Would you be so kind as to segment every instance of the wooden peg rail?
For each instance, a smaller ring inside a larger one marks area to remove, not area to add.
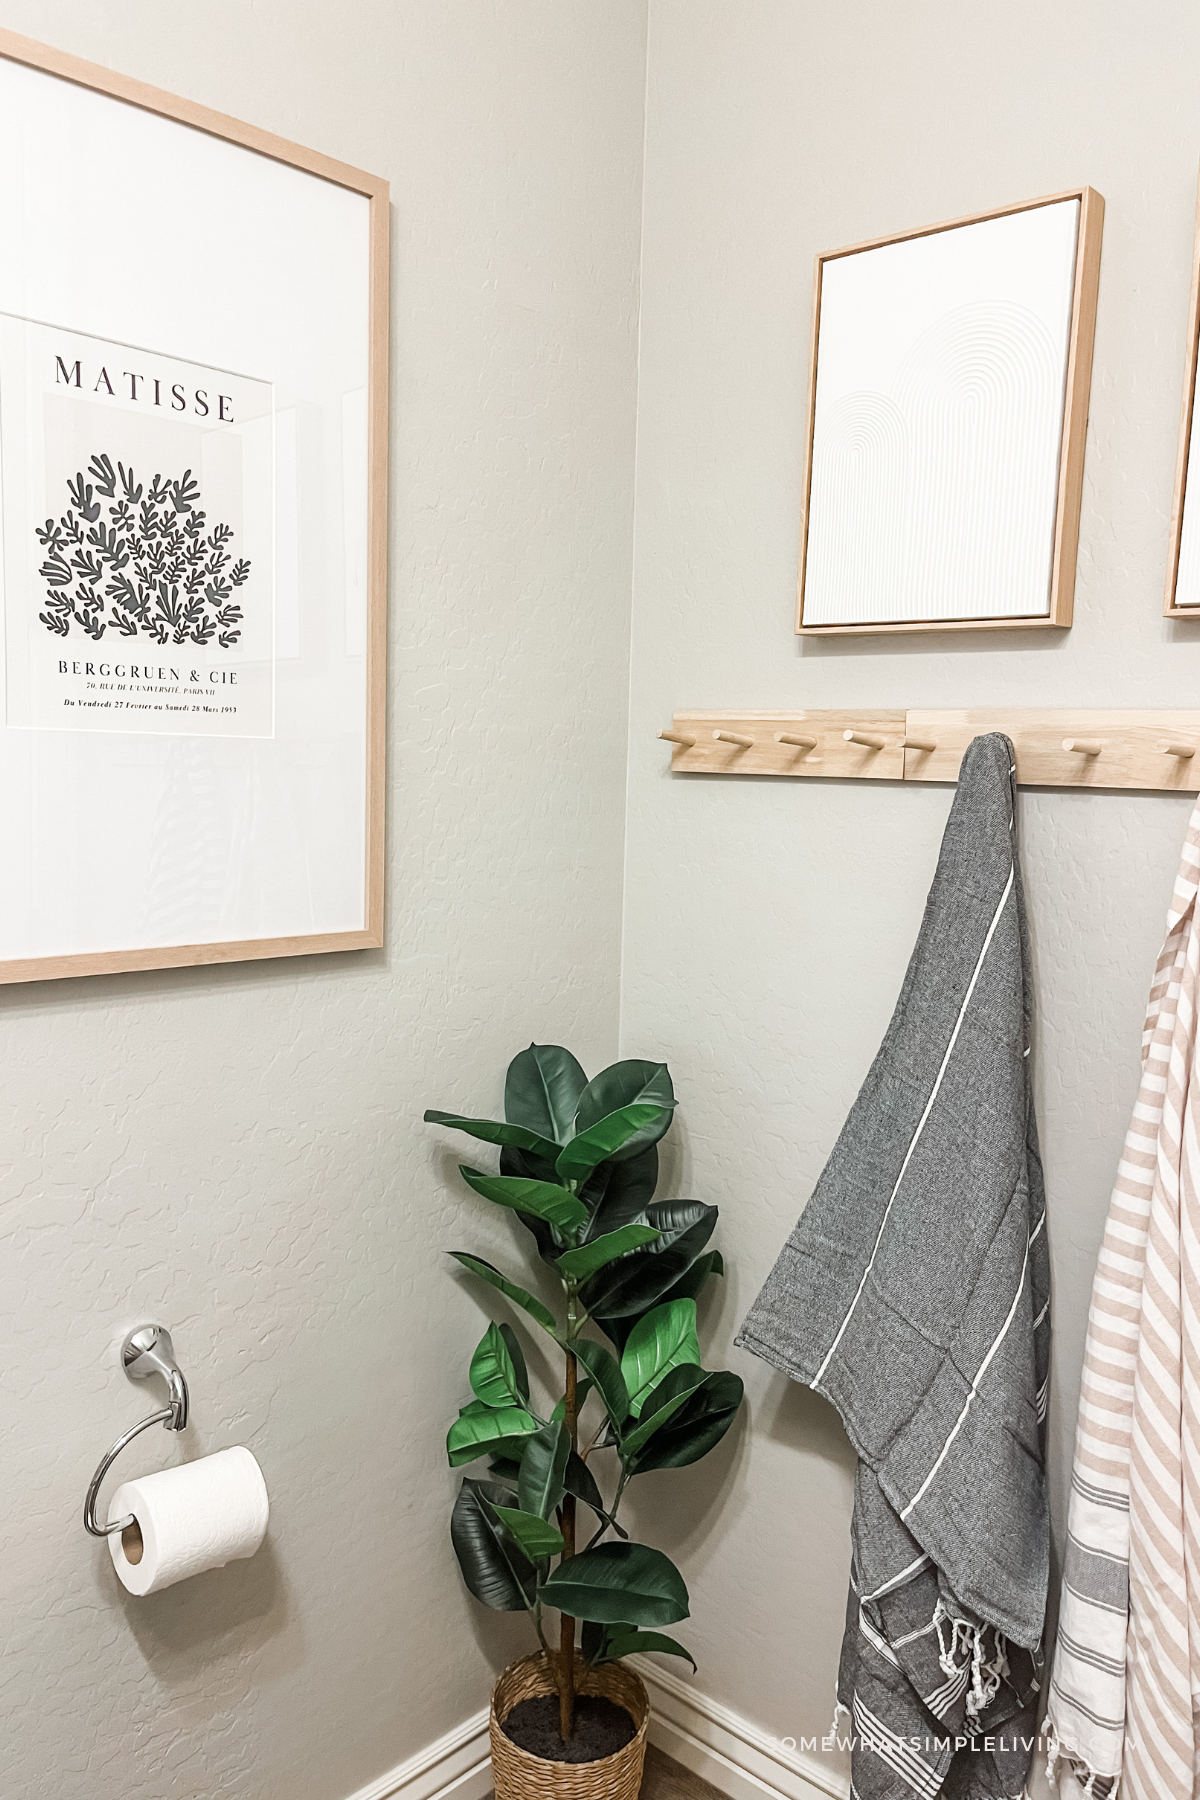
[[[1200,711],[1063,711],[1032,709],[953,711],[680,712],[659,736],[673,745],[671,770],[682,773],[937,782],[955,782],[966,746],[981,733],[1003,732],[1015,745],[1018,781],[1025,785],[1081,788],[1200,791]]]

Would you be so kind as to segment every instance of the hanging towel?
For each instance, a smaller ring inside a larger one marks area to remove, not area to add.
[[[1048,1521],[1044,1453],[1049,1341],[1049,1277],[1043,1184],[1030,1086],[1030,992],[1024,906],[1014,835],[1015,773],[1011,743],[994,733],[974,740],[966,751],[919,937],[888,1032],[810,1200],[743,1326],[737,1341],[834,1402],[859,1456],[852,1530],[852,1574],[837,1687],[853,1729],[852,1781],[858,1800],[974,1799],[1020,1794],[1033,1750],[1038,1668],[1048,1577]]]
[[[1092,1292],[1071,1490],[1059,1622],[1048,1711],[1052,1774],[1060,1756],[1066,1760],[1060,1787],[1102,1798],[1121,1790],[1122,1800],[1190,1800],[1197,1790],[1194,1709],[1200,1688],[1200,1191],[1199,1112],[1194,1085],[1200,937],[1195,911],[1200,859],[1200,803],[1192,815],[1167,920],[1167,934],[1153,979],[1142,1044],[1142,1078],[1116,1181]]]

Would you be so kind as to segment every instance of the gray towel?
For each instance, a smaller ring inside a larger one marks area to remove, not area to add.
[[[1045,1429],[1049,1355],[1049,1270],[1043,1185],[1030,1081],[1030,990],[1024,904],[1015,840],[1013,747],[995,734],[975,739],[965,755],[920,933],[888,1032],[809,1202],[742,1328],[738,1342],[833,1401],[858,1452],[851,1585],[837,1692],[854,1728],[852,1783],[859,1800],[1006,1796],[1021,1793],[1032,1751],[1048,1571]]]

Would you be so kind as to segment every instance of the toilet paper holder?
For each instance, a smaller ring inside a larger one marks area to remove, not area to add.
[[[97,1466],[86,1495],[83,1522],[87,1533],[102,1538],[127,1528],[134,1523],[133,1514],[102,1526],[97,1523],[95,1509],[101,1483],[117,1457],[136,1436],[153,1425],[161,1423],[168,1430],[181,1431],[188,1423],[189,1401],[187,1382],[176,1360],[170,1333],[162,1326],[150,1324],[137,1327],[126,1335],[121,1348],[121,1362],[127,1376],[140,1382],[158,1374],[166,1380],[169,1398],[167,1405],[141,1421],[121,1436]]]

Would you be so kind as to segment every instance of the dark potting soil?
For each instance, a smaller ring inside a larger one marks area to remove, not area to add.
[[[588,1763],[613,1754],[629,1742],[636,1734],[636,1725],[629,1712],[608,1698],[597,1696],[576,1696],[573,1729],[570,1741],[564,1743],[559,1734],[559,1700],[556,1693],[521,1700],[509,1713],[502,1726],[505,1735],[519,1747],[540,1758],[571,1763]]]

